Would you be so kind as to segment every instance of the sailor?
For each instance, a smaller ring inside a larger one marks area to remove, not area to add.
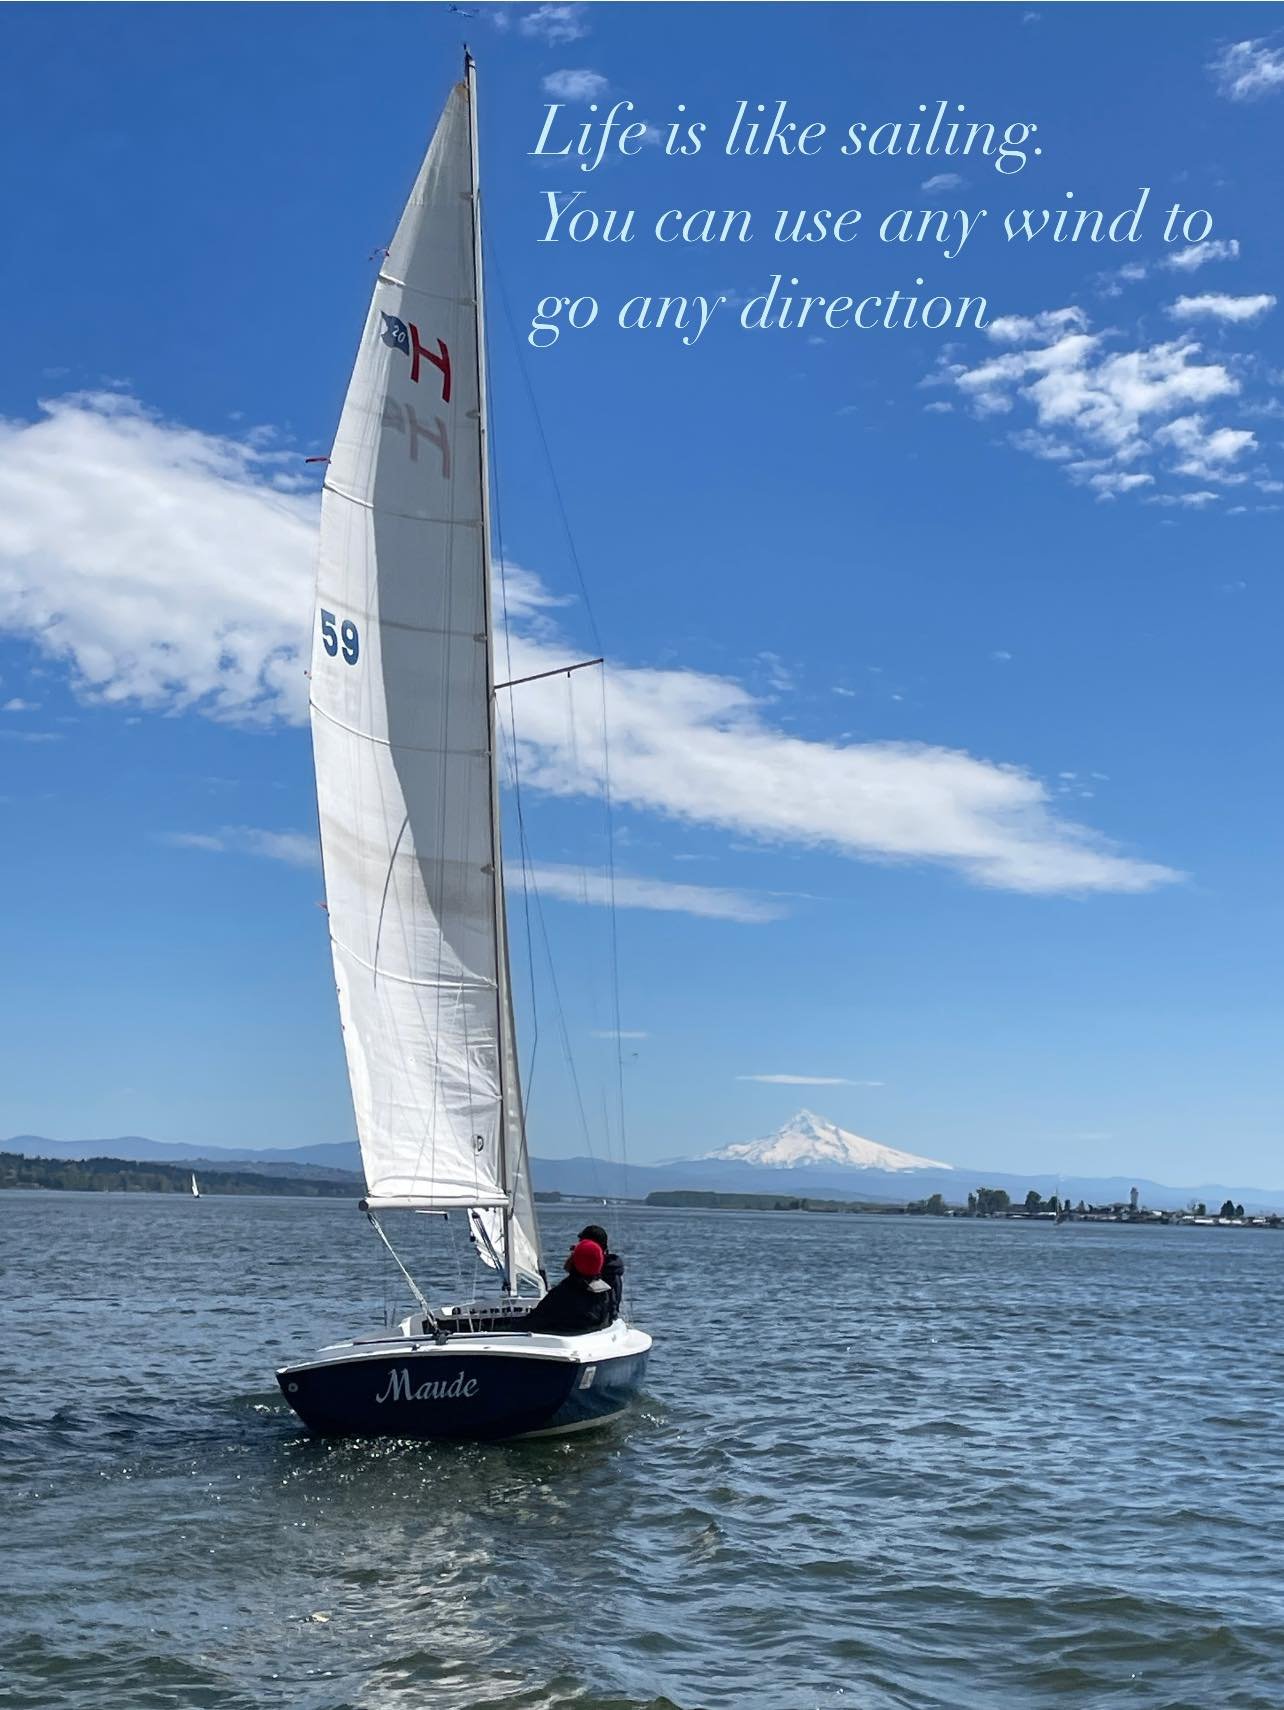
[[[610,1286],[613,1298],[612,1319],[618,1316],[622,1308],[622,1300],[624,1268],[622,1259],[610,1249],[607,1231],[601,1225],[591,1224],[580,1231],[578,1239],[596,1242],[603,1250],[605,1256],[601,1279]]]
[[[562,1335],[577,1335],[605,1328],[611,1323],[613,1295],[610,1285],[601,1278],[606,1255],[603,1246],[592,1240],[580,1240],[572,1249],[566,1264],[567,1275],[551,1289],[522,1320],[522,1327],[528,1331]]]

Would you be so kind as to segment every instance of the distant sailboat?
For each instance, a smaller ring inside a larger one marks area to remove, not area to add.
[[[312,730],[328,913],[339,1005],[372,1226],[395,1260],[417,1306],[397,1329],[339,1343],[276,1374],[289,1405],[318,1433],[495,1439],[582,1429],[621,1414],[641,1386],[652,1338],[618,1318],[606,1329],[568,1336],[522,1331],[521,1318],[547,1289],[530,1179],[509,977],[497,769],[474,65],[466,56],[464,78],[451,93],[378,278],[325,479],[311,682]],[[503,1301],[432,1306],[380,1222],[383,1213],[464,1213],[478,1255],[502,1277]]]
[[[191,1176],[191,1193],[193,1197],[200,1197],[200,1192],[197,1181],[194,1171]]]

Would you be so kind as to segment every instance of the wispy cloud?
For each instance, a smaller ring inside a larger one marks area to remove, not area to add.
[[[1155,439],[1174,448],[1179,456],[1175,466],[1178,473],[1202,481],[1242,481],[1248,479],[1246,474],[1235,471],[1233,467],[1241,456],[1256,449],[1258,440],[1251,430],[1224,428],[1210,429],[1204,417],[1198,414],[1176,418],[1157,431]]]
[[[198,433],[114,397],[60,399],[36,423],[0,422],[0,629],[21,634],[68,669],[82,698],[254,724],[301,723],[306,716],[303,646],[312,606],[317,500],[275,486],[282,466],[242,442]],[[731,678],[688,669],[613,662],[607,671],[612,793],[620,806],[779,847],[824,851],[854,860],[932,863],[986,887],[1036,893],[1141,892],[1179,877],[1169,868],[1134,856],[1063,816],[1050,788],[1022,766],[939,745],[799,737],[780,724],[771,701]],[[1116,358],[1110,370],[1092,337],[1074,356],[1005,351],[993,360],[1019,365],[985,379],[962,369],[950,376],[962,397],[1020,396],[1055,373],[1068,391],[1037,395],[1060,433],[1082,417],[1125,448],[1161,392],[1169,419],[1236,385],[1222,367],[1192,368],[1193,356]],[[600,798],[603,788],[600,680],[582,673],[515,691],[516,739],[524,786],[550,796]],[[513,677],[564,665],[576,645],[553,626],[557,602],[531,573],[505,569]],[[763,920],[782,912],[774,899],[689,887],[688,912]],[[673,907],[683,899],[658,881],[620,878],[616,898],[629,907]],[[550,872],[549,894],[581,886],[580,878]],[[234,848],[231,833],[200,832]]]
[[[579,904],[682,913],[707,918],[758,924],[781,918],[786,911],[777,902],[737,890],[690,885],[616,872],[613,885],[607,875],[572,866],[536,865],[529,869],[529,877],[540,894]]]
[[[986,336],[995,342],[1008,345],[1053,337],[1066,332],[1083,330],[1088,324],[1084,311],[1077,307],[1070,306],[1060,309],[1041,312],[1033,316],[1012,315],[999,317],[992,321],[986,329]]]
[[[1153,271],[1158,270],[1188,275],[1211,263],[1236,260],[1241,252],[1238,239],[1209,239],[1171,251],[1157,259],[1130,261],[1113,271],[1098,275],[1094,286],[1100,295],[1111,298],[1120,297],[1124,284],[1138,283],[1150,277]]]
[[[1197,270],[1210,263],[1239,258],[1240,246],[1237,238],[1226,239],[1209,239],[1173,252],[1162,259],[1158,265],[1168,270],[1188,273]]]
[[[161,840],[171,847],[211,853],[225,853],[256,856],[303,868],[318,867],[321,860],[316,836],[298,832],[279,832],[250,827],[220,827],[216,832],[175,832],[163,834]]]
[[[965,177],[955,172],[943,172],[931,176],[921,184],[922,191],[926,193],[932,193],[962,188],[966,183]]]
[[[1179,297],[1166,311],[1172,318],[1186,321],[1203,318],[1238,323],[1250,322],[1259,318],[1274,307],[1277,300],[1274,295],[1265,293],[1255,295],[1237,296],[1213,293]]]
[[[1150,495],[1145,499],[1147,503],[1165,506],[1202,509],[1218,501],[1219,495],[1215,492],[1208,490],[1196,490],[1175,494],[1169,493]]]
[[[648,1031],[640,1030],[595,1029],[590,1031],[592,1037],[601,1039],[628,1040],[635,1041],[648,1039],[650,1035]]]
[[[765,672],[767,682],[772,689],[782,693],[791,691],[796,687],[793,675],[777,654],[769,650],[763,650],[757,656],[757,662]]]
[[[0,707],[0,711],[7,713],[20,713],[39,710],[40,704],[18,697],[12,697]]]
[[[542,86],[545,92],[558,100],[570,102],[590,102],[608,92],[609,80],[599,72],[586,69],[566,69],[552,72],[543,79]]]
[[[857,1080],[844,1077],[833,1077],[791,1074],[748,1074],[735,1077],[738,1081],[797,1086],[851,1086],[871,1088],[885,1085],[881,1080]]]
[[[1243,40],[1226,46],[1211,61],[1208,68],[1213,76],[1219,93],[1232,100],[1249,101],[1277,92],[1284,87],[1284,50],[1268,46],[1265,40],[1256,38]]]
[[[516,29],[520,35],[554,45],[565,44],[582,38],[588,33],[587,8],[581,4],[544,4],[517,17]]]
[[[1095,492],[1102,498],[1116,498],[1142,487],[1153,484],[1154,477],[1146,472],[1100,469],[1092,459],[1074,462],[1067,466],[1072,477]]]

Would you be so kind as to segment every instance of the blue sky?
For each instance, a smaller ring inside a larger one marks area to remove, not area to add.
[[[532,658],[609,654],[630,1156],[659,1159],[764,1134],[804,1103],[881,1142],[972,1165],[1280,1182],[1281,897],[1279,508],[1284,470],[1278,195],[1284,80],[1278,9],[1199,6],[562,6],[487,8],[465,23],[442,7],[6,7],[0,151],[0,728],[2,843],[0,1131],[290,1145],[352,1134],[321,903],[302,687],[316,480],[301,459],[328,448],[373,275],[469,31],[480,63],[502,545],[525,599],[514,637]],[[778,246],[539,246],[547,190],[583,189],[601,207],[891,207],[1128,206],[1139,188],[1215,215],[1202,252],[1148,238],[1131,248],[1006,246],[982,230],[953,261],[864,241],[779,259]],[[566,1025],[597,1147],[615,1096],[602,804],[595,796],[599,688],[589,674],[517,702],[527,816]],[[716,128],[744,97],[832,126],[916,117],[918,102],[962,101],[973,118],[1036,121],[1043,155],[1007,179],[985,161],[672,159],[653,146],[590,175],[531,158],[551,80],[662,125],[681,102]],[[818,294],[928,288],[989,298],[989,331],[742,332],[734,316],[781,266]],[[534,352],[520,339],[540,296],[721,293],[732,302],[695,347],[611,322]],[[585,1149],[548,972],[539,956],[532,1141],[545,1154]],[[522,372],[535,392],[593,604],[580,599]]]

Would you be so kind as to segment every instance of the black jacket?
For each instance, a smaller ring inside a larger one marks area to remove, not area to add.
[[[566,1335],[582,1334],[604,1328],[611,1322],[613,1297],[610,1285],[602,1281],[589,1281],[572,1273],[559,1281],[523,1319],[523,1328],[530,1331]]]
[[[601,1280],[609,1285],[612,1296],[612,1320],[621,1313],[622,1305],[624,1267],[622,1259],[616,1253],[608,1252],[605,1257]]]

